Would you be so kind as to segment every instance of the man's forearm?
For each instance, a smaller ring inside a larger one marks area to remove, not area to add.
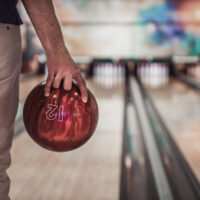
[[[23,0],[23,3],[32,22],[34,26],[40,40],[44,48],[47,55],[50,54],[56,54],[63,51],[67,51],[66,50],[63,38],[61,31],[60,26],[56,17],[53,5],[52,0]]]
[[[72,59],[65,46],[60,26],[56,17],[53,5],[52,0],[22,0],[24,5],[31,20],[37,33],[40,40],[45,50],[46,55],[47,59],[48,75],[47,80],[45,86],[45,91],[44,95],[48,97],[50,93],[51,87],[58,88],[63,79],[63,88],[66,90],[70,90],[72,86],[72,79],[74,79],[79,87],[81,92],[83,102],[87,102],[88,95],[86,85],[84,80],[81,74],[76,65]]]

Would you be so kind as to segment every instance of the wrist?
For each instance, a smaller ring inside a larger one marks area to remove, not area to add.
[[[53,46],[45,48],[45,53],[47,57],[56,57],[61,55],[66,54],[67,50],[65,46],[63,44],[62,46],[56,47],[54,46],[53,48]]]
[[[62,64],[66,63],[64,64],[70,65],[74,65],[74,62],[68,51],[66,47],[65,48],[61,49],[63,48],[59,48],[58,50],[52,49],[54,50],[45,51],[46,57],[46,58],[48,62],[54,64],[52,63],[58,64],[58,63]]]

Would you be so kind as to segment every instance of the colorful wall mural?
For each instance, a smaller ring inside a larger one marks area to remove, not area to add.
[[[142,9],[139,13],[140,19],[142,23],[149,24],[151,25],[149,30],[149,40],[154,43],[158,45],[167,46],[173,43],[178,41],[182,47],[186,49],[189,55],[200,55],[200,33],[199,29],[200,21],[200,0],[180,0],[176,1],[172,0],[168,0],[164,3],[152,6],[146,9]]]
[[[120,1],[110,0],[104,1],[82,0],[54,0],[55,8],[59,21],[63,24],[62,28],[64,37],[66,44],[72,55],[79,56],[110,57],[134,57],[138,58],[149,57],[167,57],[175,55],[200,55],[200,0],[162,0],[140,1]],[[33,38],[29,40],[26,39],[26,43],[30,42],[37,47],[30,48],[38,51],[38,40],[33,37],[29,30],[33,30],[26,24],[29,24],[29,20],[22,6],[20,12],[24,22],[25,30],[27,30],[27,38]],[[27,51],[28,58],[34,54]]]

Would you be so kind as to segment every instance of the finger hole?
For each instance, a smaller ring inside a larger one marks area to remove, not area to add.
[[[49,74],[47,78],[44,91],[45,91],[45,96],[48,96],[50,93],[51,86],[53,81],[54,75],[55,74]]]
[[[62,78],[63,77],[59,74],[57,74],[53,82],[53,87],[55,88],[59,88]]]
[[[72,78],[70,76],[66,76],[64,80],[64,82],[63,86],[65,90],[71,90],[72,84]]]
[[[82,78],[77,78],[77,83],[79,87],[81,93],[82,99],[85,103],[86,101],[87,103],[88,95],[86,84],[83,78],[81,77]]]

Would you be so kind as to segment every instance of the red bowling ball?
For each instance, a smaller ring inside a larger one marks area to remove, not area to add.
[[[41,146],[49,150],[55,151],[59,152],[72,150],[79,147],[88,141],[88,140],[93,134],[96,128],[98,120],[98,107],[95,98],[92,93],[88,90],[88,103],[82,103],[80,91],[77,85],[73,83],[71,91],[65,91],[61,85],[59,89],[52,88],[51,93],[49,97],[45,97],[44,94],[45,83],[41,83],[33,89],[26,99],[23,112],[23,117],[26,130],[33,140]]]

